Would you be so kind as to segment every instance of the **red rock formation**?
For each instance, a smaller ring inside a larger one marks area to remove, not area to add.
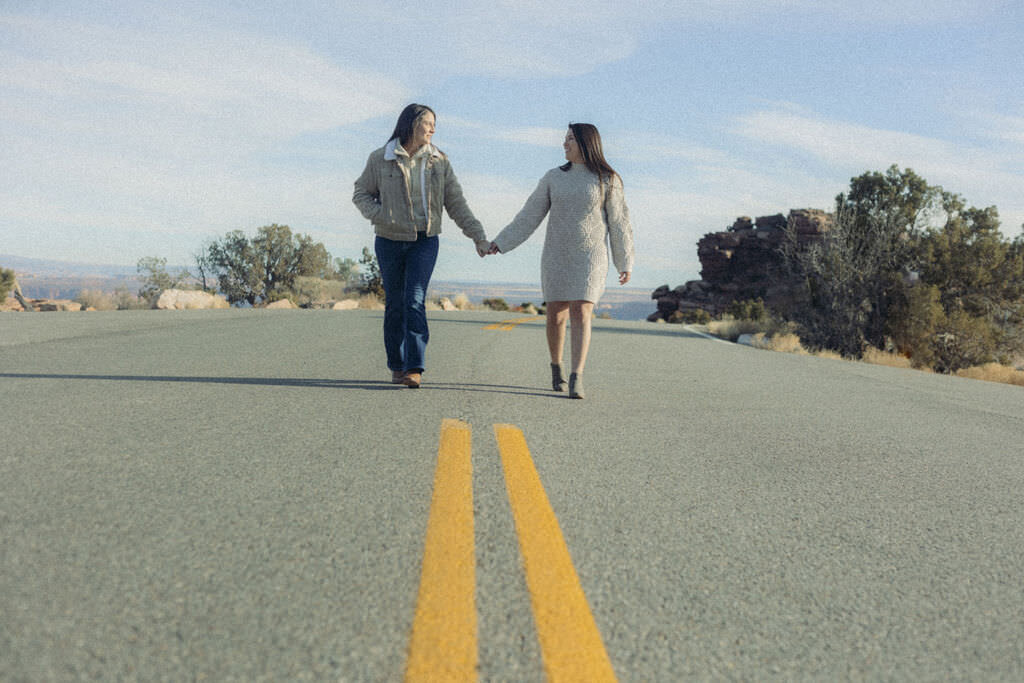
[[[698,254],[701,264],[701,280],[690,281],[671,290],[665,285],[652,292],[652,299],[657,300],[658,309],[647,320],[668,319],[676,311],[686,312],[701,309],[713,315],[721,314],[731,302],[761,298],[770,309],[785,302],[795,284],[786,274],[780,249],[787,238],[787,228],[791,229],[798,244],[805,245],[817,240],[832,226],[832,216],[824,211],[813,209],[792,209],[787,217],[780,214],[759,217],[753,221],[748,217],[740,217],[725,231],[706,234],[698,243]]]

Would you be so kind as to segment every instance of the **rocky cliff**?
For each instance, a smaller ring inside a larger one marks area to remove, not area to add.
[[[701,279],[690,281],[673,289],[665,284],[653,292],[651,297],[657,301],[657,311],[647,318],[651,321],[668,320],[677,310],[684,314],[700,309],[717,316],[732,302],[761,298],[769,308],[778,308],[788,301],[797,283],[787,276],[780,249],[787,238],[787,228],[791,228],[799,245],[806,245],[820,239],[832,226],[832,215],[818,209],[792,209],[787,216],[779,214],[755,218],[740,217],[727,230],[706,234],[697,244],[701,267]]]

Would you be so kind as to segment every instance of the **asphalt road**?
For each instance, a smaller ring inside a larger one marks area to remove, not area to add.
[[[400,681],[407,666],[444,420],[460,420],[470,430],[477,669],[485,681],[544,681],[545,665],[532,600],[494,424],[521,429],[612,668],[620,681],[731,680],[1024,680],[1024,394],[1020,388],[875,366],[766,352],[704,338],[677,326],[596,320],[583,402],[550,393],[544,335],[539,319],[488,330],[511,313],[432,313],[427,373],[419,391],[393,386],[383,360],[380,312],[233,311],[4,314],[0,324],[0,681],[139,680]]]

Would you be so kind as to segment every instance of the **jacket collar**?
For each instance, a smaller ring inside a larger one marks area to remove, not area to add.
[[[396,138],[389,141],[384,148],[384,159],[388,161],[392,161],[396,160],[398,155],[397,150],[401,149],[401,155],[407,157],[408,155],[404,149],[400,148],[398,139]],[[431,144],[429,144],[430,152],[430,156],[434,158],[440,158],[441,154],[440,150]]]

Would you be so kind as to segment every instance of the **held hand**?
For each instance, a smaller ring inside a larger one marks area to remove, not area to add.
[[[491,243],[485,239],[483,240],[475,241],[476,250],[478,254],[481,258],[485,257],[487,254],[491,253],[490,251]]]
[[[501,253],[500,250],[496,244],[497,243],[491,242],[490,245],[489,249],[487,253],[492,255]]]
[[[631,273],[629,271],[619,272],[619,281],[620,285],[624,285],[629,282]]]

